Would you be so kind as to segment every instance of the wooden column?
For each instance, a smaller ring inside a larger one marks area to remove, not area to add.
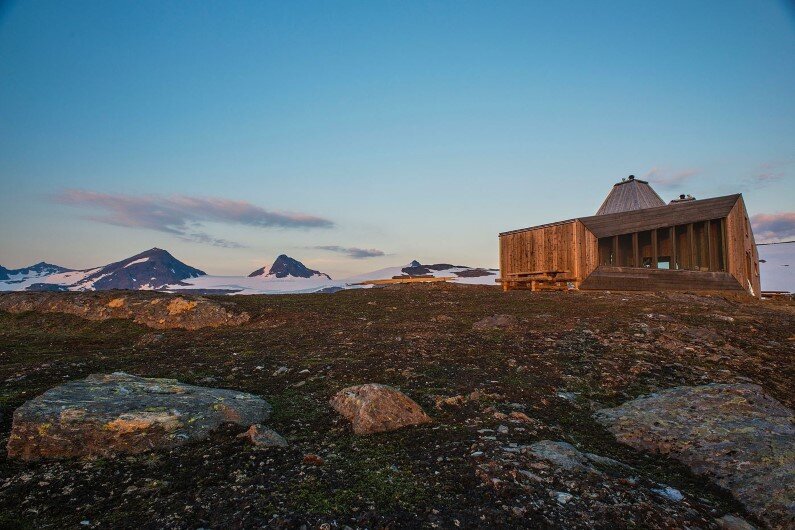
[[[639,260],[639,252],[638,237],[638,233],[632,233],[632,238],[633,260],[633,267],[640,267]]]
[[[722,263],[724,271],[728,271],[727,257],[728,253],[727,228],[726,218],[722,218],[720,221],[720,228],[722,235],[721,239],[722,241]]]
[[[707,270],[711,271],[715,269],[713,269],[713,262],[716,260],[713,256],[712,240],[711,235],[711,221],[708,219],[705,223],[705,228],[707,236]]]
[[[658,247],[658,238],[657,229],[653,229],[651,232],[652,257],[652,261],[651,268],[658,268],[658,254],[659,256]]]
[[[613,236],[612,238],[613,254],[611,262],[612,267],[613,266],[617,266],[619,261],[618,260],[618,236]]]
[[[690,268],[691,270],[695,269],[696,260],[695,257],[695,250],[694,232],[694,228],[692,223],[687,225],[687,234],[688,246],[690,250]]]
[[[671,247],[671,255],[670,260],[671,258],[670,269],[672,270],[677,269],[677,259],[676,246],[677,248],[676,239],[676,231],[674,226],[669,229],[669,236]]]

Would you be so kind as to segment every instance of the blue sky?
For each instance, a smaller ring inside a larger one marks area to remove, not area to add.
[[[104,264],[157,245],[186,262],[214,274],[246,274],[284,252],[337,277],[411,261],[497,266],[497,232],[594,213],[614,182],[629,174],[648,177],[665,200],[684,192],[704,197],[743,192],[751,214],[759,216],[766,234],[783,239],[795,238],[795,10],[785,2],[759,0],[743,2],[146,2],[10,2],[0,12],[0,265],[17,268],[43,259],[75,269]]]

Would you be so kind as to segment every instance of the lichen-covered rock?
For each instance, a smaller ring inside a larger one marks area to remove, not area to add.
[[[795,444],[795,419],[791,410],[765,394],[759,386],[750,384],[712,384],[693,387],[677,387],[630,401],[617,408],[599,410],[595,416],[620,441],[641,450],[668,455],[686,464],[696,473],[704,475],[732,493],[748,510],[773,528],[795,528]]]
[[[334,409],[351,422],[353,430],[356,434],[370,434],[380,432],[392,431],[403,427],[428,423],[432,420],[418,404],[401,392],[389,386],[380,384],[364,384],[343,389],[334,395],[330,400],[330,404]]]
[[[219,302],[201,297],[177,296],[159,293],[144,294],[137,292],[130,295],[112,291],[106,292],[87,292],[73,293],[47,292],[27,293],[21,292],[0,294],[0,310],[15,313],[20,313],[30,311],[72,314],[89,320],[130,319],[137,323],[158,329],[178,328],[192,330],[208,327],[216,327],[226,325],[238,325],[249,321],[250,317],[247,313],[232,311]]]
[[[270,404],[255,395],[228,390],[185,385],[173,379],[144,378],[119,372],[111,374],[96,374],[58,386],[27,402],[15,410],[8,446],[8,457],[29,460],[91,456],[110,456],[120,453],[133,454],[155,449],[168,448],[205,438],[221,424],[229,422],[245,426],[266,420],[270,413]]]

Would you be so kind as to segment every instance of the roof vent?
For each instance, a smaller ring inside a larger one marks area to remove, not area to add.
[[[680,194],[679,198],[675,199],[672,200],[671,203],[677,203],[691,201],[697,200],[693,196],[689,194],[685,195],[686,194]]]
[[[629,175],[628,180],[634,180],[635,178],[635,176],[633,175]]]

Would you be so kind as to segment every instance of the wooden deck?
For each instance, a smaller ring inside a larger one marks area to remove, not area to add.
[[[570,290],[570,284],[575,282],[576,278],[567,270],[555,270],[544,270],[510,273],[505,275],[501,278],[494,280],[498,283],[501,283],[504,291],[515,289],[528,289],[532,291],[566,291]]]

